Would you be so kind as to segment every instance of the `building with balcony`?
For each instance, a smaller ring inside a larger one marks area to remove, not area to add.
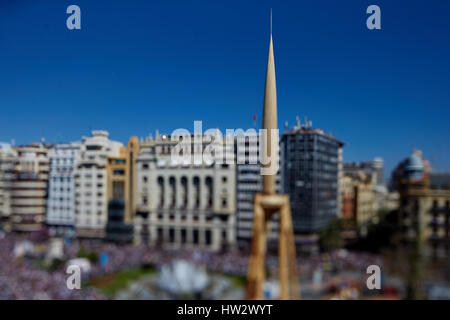
[[[175,139],[169,135],[158,135],[154,138],[150,137],[141,141],[139,155],[137,159],[137,215],[135,221],[135,236],[136,242],[143,242],[153,245],[161,245],[167,247],[201,248],[214,251],[235,246],[236,238],[235,214],[236,210],[235,190],[236,186],[236,175],[234,159],[234,140],[218,140],[207,135],[191,135]],[[215,153],[209,160],[202,157],[213,145],[222,149],[221,155]],[[180,159],[173,156],[173,152],[180,146],[181,140],[187,157]],[[225,163],[223,156],[232,160]]]
[[[81,142],[75,142],[66,144],[57,144],[52,147],[49,152],[50,166],[49,185],[46,220],[51,235],[66,236],[73,236],[75,223],[75,176],[81,151]]]
[[[17,157],[17,153],[10,144],[4,143],[0,143],[0,229],[8,232],[11,231],[11,187],[12,181],[14,177],[13,175],[16,157]]]
[[[21,146],[16,148],[17,154],[14,165],[13,176],[11,183],[11,226],[13,231],[26,232],[41,230],[45,222],[49,168],[48,147],[40,143],[34,143],[26,146]]]
[[[359,228],[362,236],[366,235],[368,226],[373,223],[378,223],[378,218],[375,197],[376,174],[362,171],[356,171],[358,172],[344,173],[341,184],[341,213],[340,217],[345,221],[345,225],[348,230]]]
[[[80,156],[75,175],[75,228],[77,237],[98,238],[103,238],[105,235],[105,228],[108,217],[108,191],[107,186],[108,182],[107,175],[107,170],[108,158],[120,156],[120,151],[123,146],[121,142],[113,141],[108,139],[109,134],[107,131],[97,130],[92,132],[92,136],[83,138],[81,144],[81,149]]]
[[[401,240],[405,243],[411,243],[418,240],[427,245],[427,252],[436,257],[448,258],[450,250],[450,172],[433,172],[430,164],[427,160],[423,158],[421,151],[415,149],[412,154],[398,165],[393,174],[393,178],[400,194],[400,204],[398,212],[399,229],[401,236]]]

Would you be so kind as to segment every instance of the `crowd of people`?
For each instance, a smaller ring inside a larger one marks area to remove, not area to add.
[[[15,299],[94,299],[106,299],[96,288],[88,287],[82,290],[68,290],[66,283],[67,275],[64,268],[61,268],[52,272],[38,266],[38,260],[34,258],[20,257],[16,257],[14,253],[16,244],[28,240],[26,236],[9,235],[0,240],[0,300]]]
[[[247,272],[248,254],[237,251],[231,251],[224,253],[215,253],[198,250],[165,250],[161,248],[151,248],[145,245],[135,245],[131,244],[121,245],[99,241],[77,240],[64,244],[64,261],[79,257],[80,249],[86,252],[90,252],[102,258],[92,262],[88,277],[100,277],[130,268],[142,267],[146,265],[158,268],[177,259],[185,260],[204,267],[210,272],[241,276],[245,276]],[[65,269],[65,264],[61,264],[57,268],[50,270],[43,268],[39,262],[45,260],[46,255],[45,249],[39,252],[18,257],[15,253],[15,248],[18,243],[30,240],[29,236],[10,234],[0,240],[0,299],[108,299],[97,289],[84,282],[81,290],[69,290],[66,284],[68,276]],[[382,265],[381,258],[370,254],[350,252],[343,250],[339,250],[328,254],[321,254],[304,257],[298,257],[298,270],[301,278],[312,278],[313,273],[320,269],[325,276],[336,272],[353,270],[364,274],[367,266],[373,264]],[[267,265],[270,274],[277,275],[277,270],[276,256],[268,256]],[[44,240],[39,243],[33,242],[38,247],[48,248],[49,240]]]

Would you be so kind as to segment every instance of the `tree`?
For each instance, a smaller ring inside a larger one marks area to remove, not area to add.
[[[334,249],[342,248],[344,244],[344,241],[341,234],[342,230],[341,225],[341,221],[337,218],[330,221],[326,227],[320,232],[320,246],[322,251],[330,251]]]

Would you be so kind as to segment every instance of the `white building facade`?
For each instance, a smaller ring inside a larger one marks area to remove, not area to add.
[[[201,248],[213,251],[235,247],[236,241],[235,223],[236,201],[235,197],[236,175],[234,161],[225,162],[219,160],[219,156],[215,156],[212,163],[188,161],[176,162],[170,155],[177,143],[169,134],[141,140],[141,149],[137,162],[137,211],[135,227],[135,236],[136,242],[143,242],[153,245],[161,245],[167,247]],[[202,153],[207,149],[211,142],[209,136],[201,136],[196,140],[188,143],[190,150]],[[223,143],[223,157],[234,158],[234,144],[232,140],[228,143]]]
[[[115,157],[119,156],[122,143],[108,139],[109,133],[106,131],[98,130],[92,132],[92,136],[83,138],[80,149],[80,156],[75,175],[75,225],[76,235],[80,237],[93,238],[103,238],[105,234],[105,228],[108,216],[107,207],[107,173],[106,166],[108,157]]]
[[[259,156],[259,135],[255,134],[246,134],[246,136],[240,136],[235,139],[236,143],[237,175],[236,191],[237,203],[237,239],[241,247],[248,246],[252,238],[254,203],[254,197],[256,193],[261,192],[262,188],[262,183],[261,166]],[[278,214],[275,214],[270,226],[269,240],[275,240],[279,237],[277,233],[278,227]],[[281,186],[281,176],[279,171],[276,177],[276,193],[282,193]]]
[[[81,144],[80,142],[66,144],[57,144],[49,151],[50,165],[49,190],[46,221],[51,235],[66,236],[74,236],[75,214],[75,174],[80,156]]]

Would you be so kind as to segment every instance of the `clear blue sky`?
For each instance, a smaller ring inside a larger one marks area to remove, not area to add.
[[[252,116],[255,110],[261,115],[269,32],[269,10],[273,7],[273,26],[280,128],[286,120],[293,126],[296,115],[310,117],[314,125],[334,134],[347,143],[343,153],[345,161],[367,160],[379,155],[384,158],[388,170],[410,153],[412,146],[422,149],[437,170],[450,170],[450,110],[450,1],[357,0],[235,1],[149,1],[53,0],[45,1],[23,0],[0,0],[0,107],[1,113],[0,142],[15,139],[18,145],[45,138],[49,142],[61,142],[77,140],[92,129],[107,129],[113,139],[125,142],[130,135],[145,136],[159,128],[160,132],[171,132],[178,127],[193,130],[193,120],[203,120],[205,128],[248,128],[252,126]],[[66,7],[71,4],[80,5],[82,15],[82,30],[70,31],[66,28]],[[369,31],[366,27],[366,7],[374,3],[381,7],[382,31]]]

